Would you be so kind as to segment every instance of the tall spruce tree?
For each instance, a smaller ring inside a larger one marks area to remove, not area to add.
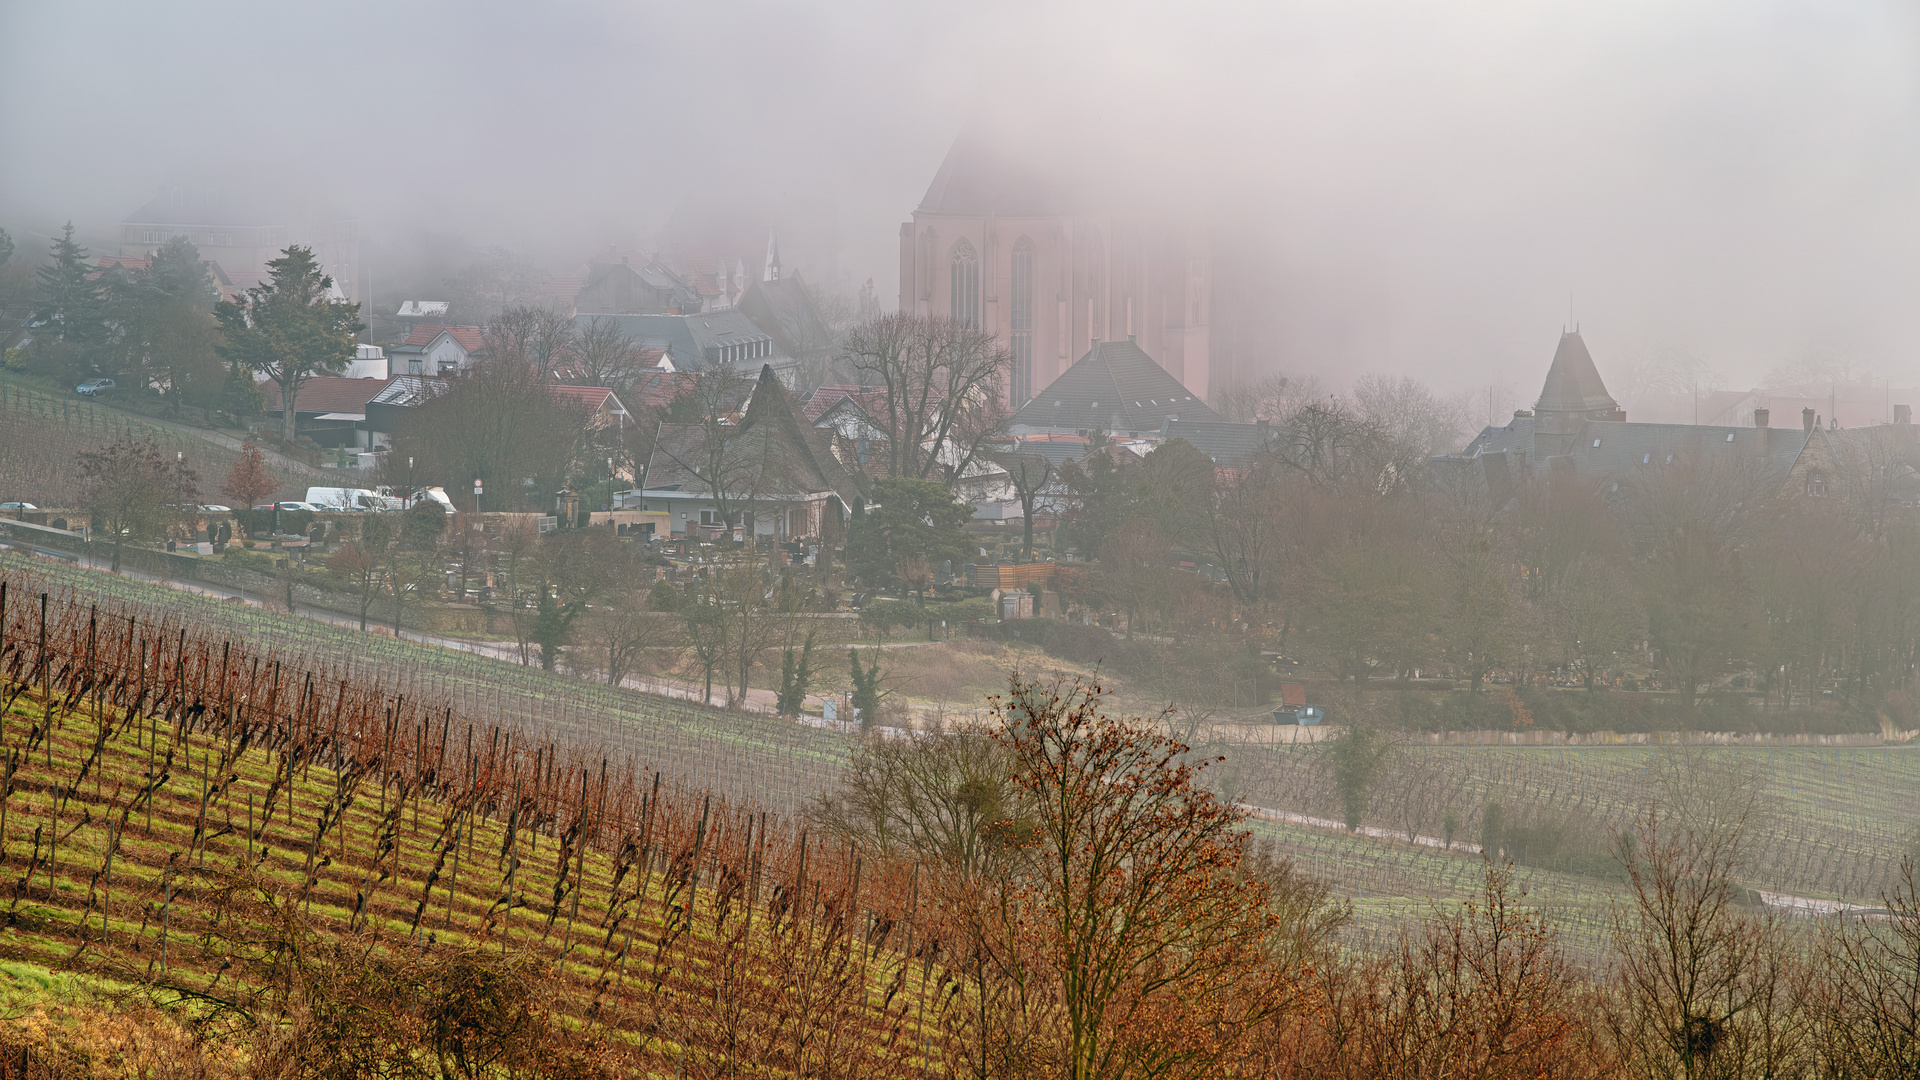
[[[35,272],[39,303],[29,318],[34,330],[35,368],[58,377],[92,374],[99,361],[98,349],[106,332],[103,291],[87,261],[86,249],[73,240],[74,227],[70,221],[51,245],[52,261]]]
[[[364,327],[358,320],[359,304],[327,297],[334,280],[323,272],[310,248],[293,245],[268,265],[271,280],[248,290],[240,301],[221,301],[216,313],[227,337],[220,354],[265,376],[278,385],[282,407],[282,438],[291,443],[296,433],[296,403],[300,388],[313,377],[340,371],[352,360],[355,334]]]
[[[209,270],[195,246],[184,237],[174,236],[157,249],[147,270],[115,269],[102,276],[107,283],[112,365],[119,376],[132,385],[157,387],[176,408],[185,403],[204,405],[216,401],[225,386],[226,366],[216,352],[221,333],[213,312],[218,299]]]

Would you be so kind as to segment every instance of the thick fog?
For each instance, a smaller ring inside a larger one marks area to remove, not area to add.
[[[830,207],[840,278],[895,295],[897,231],[966,123],[1064,177],[1080,199],[1210,224],[1237,249],[1229,265],[1256,298],[1270,366],[1338,384],[1358,371],[1412,374],[1460,390],[1507,382],[1527,400],[1571,311],[1610,381],[1653,362],[1694,364],[1737,386],[1807,358],[1841,359],[1905,386],[1920,382],[1910,326],[1920,270],[1920,23],[1909,4],[1860,2],[1543,2],[951,3],[344,2],[313,4],[4,1],[0,6],[0,225],[32,244],[69,217],[98,246],[122,216],[176,182],[328,201],[358,219],[368,267],[431,264],[434,254],[504,244],[557,267],[613,244],[641,251],[678,205],[746,206],[793,199]]]

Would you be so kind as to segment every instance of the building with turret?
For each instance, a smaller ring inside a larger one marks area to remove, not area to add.
[[[1843,429],[1811,407],[1802,409],[1797,426],[1774,427],[1769,408],[1754,408],[1751,424],[1735,426],[1630,422],[1608,390],[1578,329],[1563,332],[1534,409],[1517,411],[1505,425],[1485,427],[1459,454],[1434,459],[1436,468],[1473,470],[1498,498],[1513,494],[1533,478],[1573,479],[1612,496],[1673,467],[1688,468],[1703,476],[1745,477],[1777,493],[1859,504],[1863,501],[1910,506],[1920,502],[1920,455],[1908,407],[1895,407],[1893,423]]]

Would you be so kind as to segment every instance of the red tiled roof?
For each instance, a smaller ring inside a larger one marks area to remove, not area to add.
[[[335,412],[344,413],[364,413],[367,403],[391,383],[393,378],[368,378],[314,377],[302,385],[296,403],[296,412],[314,414]],[[265,392],[267,411],[277,416],[280,412],[280,396],[276,387]]]
[[[562,402],[586,407],[590,414],[596,414],[605,409],[624,408],[624,403],[620,402],[611,389],[605,387],[550,384],[549,391],[553,397]]]
[[[465,325],[452,326],[434,323],[423,323],[413,327],[403,346],[424,346],[431,343],[443,331],[447,333],[470,355],[481,351],[484,347],[481,327]]]
[[[699,376],[685,372],[651,372],[635,379],[630,393],[637,395],[637,405],[641,408],[665,408],[694,385]]]
[[[840,385],[824,385],[816,389],[804,406],[804,414],[809,422],[815,422],[841,401],[852,398],[868,413],[877,417],[885,413],[885,398],[884,391],[868,386]]]

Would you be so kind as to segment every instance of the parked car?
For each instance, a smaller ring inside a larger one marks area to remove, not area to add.
[[[252,505],[251,509],[257,511],[270,511],[277,508],[283,511],[301,511],[320,512],[323,508],[302,501],[283,501],[276,503],[265,503]]]
[[[82,396],[93,397],[112,392],[118,388],[114,380],[107,378],[93,378],[85,381],[76,386],[75,392]]]
[[[216,504],[203,504],[198,506],[198,510],[203,513],[232,513],[232,507]]]
[[[36,505],[29,502],[21,501],[9,501],[5,502],[0,502],[0,511],[32,511],[40,509]]]

